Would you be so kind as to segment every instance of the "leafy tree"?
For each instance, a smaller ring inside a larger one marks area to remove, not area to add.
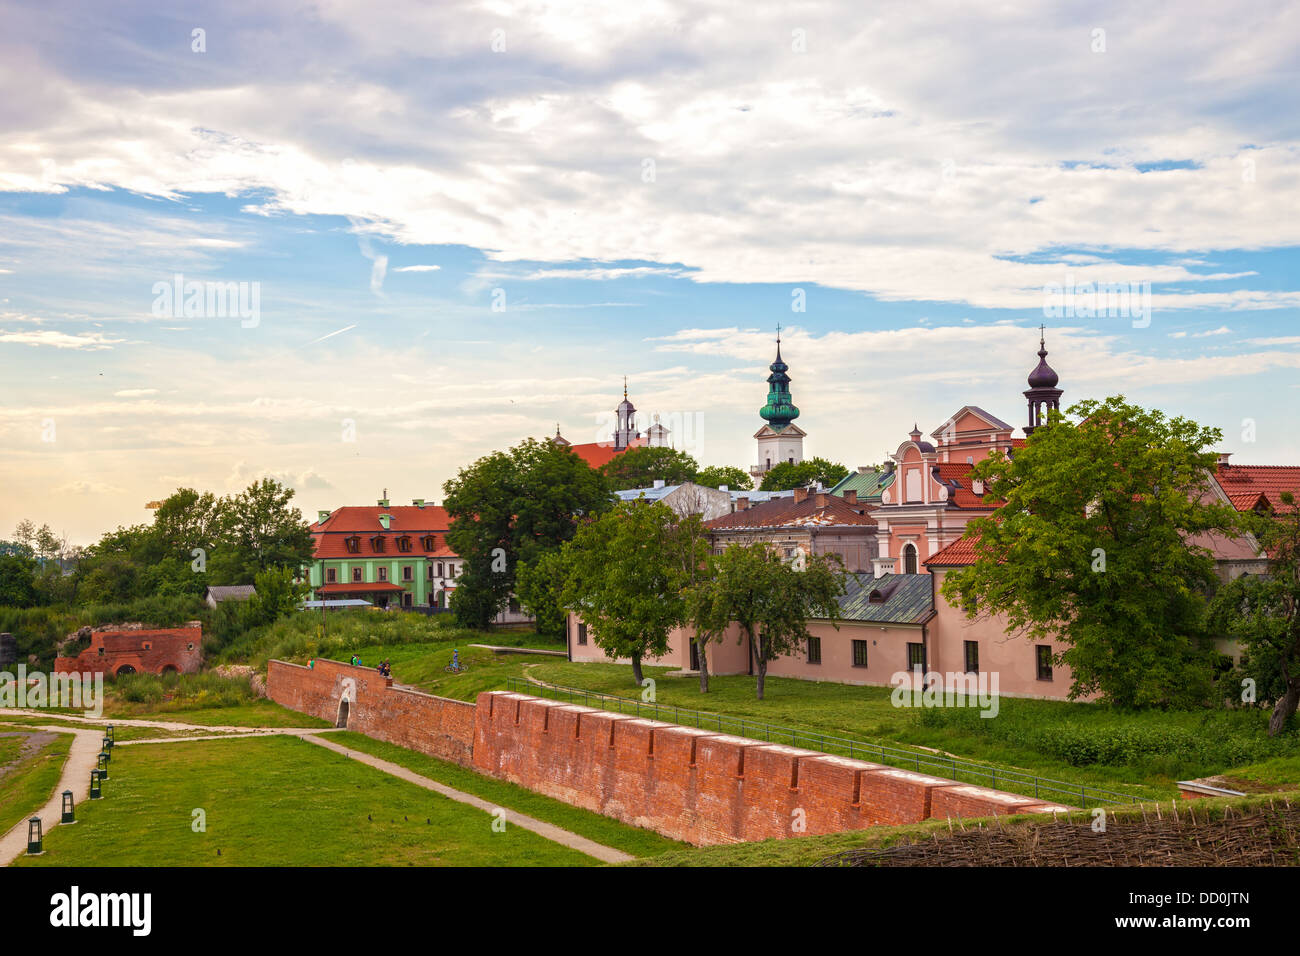
[[[561,637],[564,633],[566,613],[562,603],[563,584],[566,573],[562,550],[543,552],[529,564],[521,564],[517,567],[516,580],[516,592],[522,604],[536,619],[536,630],[539,635],[547,637]]]
[[[21,557],[30,558],[35,557],[34,552],[30,546],[19,541],[10,541],[0,540],[0,555],[16,555]]]
[[[725,486],[730,490],[749,490],[752,486],[752,479],[746,471],[738,467],[732,466],[709,466],[699,471],[694,480],[698,484],[706,487],[717,488]]]
[[[295,492],[270,477],[254,482],[244,491],[230,499],[220,524],[221,538],[218,551],[227,551],[220,566],[237,579],[224,583],[252,583],[259,572],[271,568],[285,568],[296,571],[311,561],[314,548],[309,528],[299,509],[290,505]],[[176,534],[200,533],[197,526],[205,504],[201,499],[193,504],[190,518]]]
[[[789,490],[818,482],[828,489],[848,475],[848,468],[841,464],[831,462],[819,457],[799,463],[784,462],[774,465],[764,476],[759,490],[772,491]]]
[[[561,603],[578,613],[591,629],[592,639],[610,658],[630,657],[635,684],[642,685],[642,659],[667,654],[669,633],[685,623],[687,611],[684,593],[693,573],[707,558],[707,538],[699,530],[697,515],[683,521],[663,503],[625,502],[583,526],[564,549],[565,580]]]
[[[1300,699],[1300,511],[1291,492],[1280,495],[1283,509],[1279,517],[1247,518],[1263,550],[1271,557],[1268,575],[1242,575],[1219,589],[1210,605],[1210,621],[1220,634],[1239,640],[1243,648],[1242,672],[1255,681],[1258,699],[1274,701],[1268,732],[1271,737],[1280,734],[1294,716]]]
[[[800,649],[811,636],[805,624],[810,619],[838,621],[840,617],[838,598],[846,590],[838,555],[800,556],[798,561],[786,562],[768,542],[755,542],[748,545],[729,545],[722,553],[709,558],[709,577],[691,591],[688,601],[689,618],[694,627],[703,671],[707,643],[719,641],[732,623],[739,624],[742,640],[747,640],[756,669],[756,697],[763,700],[768,663]]]
[[[25,546],[31,554],[35,554],[35,550],[37,530],[33,522],[28,519],[23,519],[16,527],[14,533],[14,540],[21,545]]]
[[[616,456],[599,469],[609,480],[612,491],[650,487],[657,480],[662,480],[669,485],[675,485],[694,480],[698,470],[698,465],[694,458],[684,452],[665,447],[634,447]]]
[[[1057,415],[1009,460],[998,454],[979,463],[971,474],[1001,506],[991,518],[972,520],[967,533],[976,537],[977,562],[949,573],[941,590],[950,603],[966,608],[968,616],[1003,614],[1010,628],[1038,641],[1056,638],[1068,647],[1057,657],[1072,669],[1071,699],[1094,692],[1120,706],[1179,706],[1203,702],[1209,693],[1215,657],[1204,627],[1205,596],[1214,580],[1215,561],[1203,542],[1209,534],[1238,534],[1238,513],[1210,495],[1209,477],[1217,458],[1210,448],[1221,439],[1220,431],[1132,405],[1119,395],[1101,403],[1089,399],[1068,410],[1082,420],[1075,424]]]
[[[0,554],[0,606],[23,608],[35,606],[38,602],[39,597],[35,583],[37,563],[30,557],[19,554]]]
[[[485,628],[515,590],[517,567],[534,563],[544,553],[555,550],[575,535],[580,520],[609,508],[613,500],[607,480],[565,446],[529,439],[505,452],[497,452],[480,459],[444,484],[444,506],[451,519],[447,543],[463,559],[464,569],[451,600],[459,625]]]

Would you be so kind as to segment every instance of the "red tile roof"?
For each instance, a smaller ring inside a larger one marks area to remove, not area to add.
[[[317,586],[314,590],[320,595],[360,593],[389,592],[403,591],[404,589],[401,585],[390,582],[377,582],[365,583],[341,582]]]
[[[976,466],[963,462],[941,462],[934,466],[938,478],[944,483],[956,485],[949,488],[949,501],[959,508],[990,509],[994,506],[984,504],[982,495],[975,494],[971,489],[971,481],[967,474]]]
[[[377,506],[345,506],[334,511],[326,520],[308,526],[316,542],[314,558],[374,557],[380,555],[388,557],[454,556],[446,547],[445,536],[451,522],[444,508],[436,506],[394,506],[386,508]],[[354,535],[360,538],[359,549],[356,553],[347,551],[346,540]],[[410,551],[399,551],[398,539],[406,536],[412,538]],[[374,550],[370,540],[376,537],[384,539],[384,549],[381,553]],[[391,514],[390,527],[386,532],[378,519],[381,514]],[[422,537],[434,534],[433,550],[426,552]]]
[[[630,448],[646,446],[645,439],[639,438],[633,440],[629,446],[617,450],[612,441],[590,443],[575,445],[568,445],[569,449],[581,458],[593,469],[599,468]]]
[[[1240,512],[1251,511],[1263,505],[1268,505],[1268,498],[1263,492],[1253,491],[1228,493],[1228,497],[1236,510]]]
[[[1300,466],[1287,466],[1220,464],[1215,475],[1228,497],[1248,493],[1263,493],[1274,509],[1281,509],[1280,493],[1289,490],[1300,500]]]
[[[876,526],[876,520],[870,516],[868,509],[862,506],[856,508],[839,497],[828,492],[823,494],[813,493],[799,503],[793,497],[777,498],[704,522],[708,529],[720,531],[750,528],[841,526],[847,525]]]
[[[978,538],[964,536],[939,551],[923,562],[927,567],[932,565],[943,566],[961,566],[974,564],[978,557],[975,547]]]

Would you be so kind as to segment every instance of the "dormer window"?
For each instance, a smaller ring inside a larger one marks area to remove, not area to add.
[[[359,550],[359,536],[349,536],[345,541],[346,550],[350,553],[357,553]]]
[[[435,550],[436,542],[435,536],[430,534],[422,537],[422,546],[425,551],[431,551]]]
[[[370,539],[371,541],[373,551],[378,552],[383,552],[385,549],[385,539],[381,536],[375,536]]]
[[[399,551],[408,552],[412,550],[412,542],[410,537],[404,535],[397,539]]]
[[[873,590],[869,596],[869,603],[877,604],[881,604],[885,603],[885,596],[881,590]]]

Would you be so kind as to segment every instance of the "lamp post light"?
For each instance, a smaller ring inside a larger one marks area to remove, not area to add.
[[[90,784],[89,799],[94,800],[101,799],[102,795],[102,789],[100,777],[100,772],[97,768],[90,771]]]
[[[98,756],[98,768],[101,779],[105,781],[109,779],[108,762],[108,755],[104,752],[100,752]]]
[[[106,728],[106,735],[110,741],[114,740],[114,727],[112,724],[108,724]]]
[[[111,752],[114,742],[112,738],[108,736],[104,736],[102,740],[102,749],[106,752]]]
[[[71,790],[65,790],[62,794],[62,814],[61,823],[65,825],[76,823],[74,808],[73,794]]]
[[[29,821],[28,843],[27,850],[27,855],[39,855],[43,852],[42,845],[42,825],[40,817],[32,817]]]

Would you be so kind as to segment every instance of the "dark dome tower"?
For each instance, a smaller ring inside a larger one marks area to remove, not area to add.
[[[1059,411],[1060,396],[1064,393],[1057,386],[1059,379],[1058,375],[1048,364],[1046,360],[1048,353],[1045,347],[1045,327],[1040,326],[1040,338],[1039,363],[1027,378],[1030,388],[1023,393],[1027,399],[1029,416],[1028,423],[1024,429],[1026,436],[1031,435],[1036,428],[1048,425],[1050,411]]]

